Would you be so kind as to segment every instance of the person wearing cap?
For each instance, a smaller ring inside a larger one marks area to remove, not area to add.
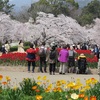
[[[85,74],[86,70],[87,60],[86,61],[86,57],[83,53],[79,55],[78,58],[78,64],[79,74]]]

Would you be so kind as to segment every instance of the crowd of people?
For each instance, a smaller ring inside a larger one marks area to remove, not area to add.
[[[58,66],[58,62],[60,66],[59,67],[59,74],[65,74],[66,72],[66,68],[68,73],[70,72],[74,73],[78,73],[83,74],[87,73],[87,62],[86,57],[83,53],[79,55],[77,62],[77,66],[78,66],[76,69],[75,62],[75,56],[77,52],[76,53],[75,49],[79,49],[86,50],[88,49],[86,45],[85,44],[84,42],[83,46],[81,46],[77,45],[81,48],[78,48],[74,45],[70,45],[72,46],[64,44],[63,44],[61,48],[60,47],[58,51],[57,45],[53,44],[51,45],[49,50],[48,51],[45,45],[45,42],[42,42],[41,47],[40,45],[38,54],[40,58],[39,62],[40,61],[39,69],[41,73],[45,72],[46,74],[47,70],[46,71],[47,67],[47,64],[49,64],[49,72],[50,76],[51,74],[55,75],[56,69],[57,64]],[[30,50],[32,49],[33,50],[30,55],[30,51],[29,51],[25,51],[27,52],[28,63],[31,62],[29,63],[34,63],[33,62],[35,63],[35,57],[36,53],[35,48],[32,48],[32,46],[30,46]],[[95,55],[99,58],[99,49],[97,45],[95,45],[92,51],[94,54]],[[32,64],[33,68],[32,69],[32,72],[34,72],[35,66],[35,64],[33,64]],[[28,64],[28,71],[30,72],[30,64]],[[33,58],[30,56],[34,55]],[[33,59],[34,57],[34,61]]]
[[[47,73],[47,63],[49,66],[49,74],[51,75],[53,74],[54,76],[56,71],[56,67],[59,63],[59,74],[65,74],[67,69],[67,71],[68,73],[73,72],[71,73],[76,73],[85,74],[87,69],[87,62],[86,57],[83,53],[79,55],[77,62],[77,66],[78,66],[76,69],[75,56],[78,53],[74,50],[77,49],[87,50],[91,48],[85,43],[84,42],[81,46],[79,42],[77,45],[70,45],[62,44],[61,47],[60,46],[58,51],[57,45],[54,42],[50,44],[49,50],[47,49],[46,44],[47,43],[43,42],[42,42],[40,47],[39,45],[39,49],[38,54],[32,43],[30,43],[30,48],[28,48],[25,52],[23,42],[21,39],[18,44],[18,48],[17,52],[26,53],[27,56],[26,57],[27,64],[28,68],[28,72],[31,72],[31,64],[32,66],[32,72],[34,73],[35,68],[36,64],[35,65],[36,61],[36,55],[38,55],[40,59],[39,60],[39,69],[41,73]],[[3,54],[6,53],[6,54],[9,53],[10,50],[10,46],[7,40],[4,45],[3,45],[1,50]],[[97,57],[99,60],[99,47],[96,45],[94,45],[94,46],[91,50]]]

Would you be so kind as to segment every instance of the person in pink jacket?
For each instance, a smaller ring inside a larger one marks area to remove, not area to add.
[[[65,45],[64,44],[63,48],[59,53],[59,58],[58,59],[60,63],[59,74],[65,74],[65,69],[67,61],[68,63],[68,58],[69,54],[67,48],[66,50],[67,46]]]

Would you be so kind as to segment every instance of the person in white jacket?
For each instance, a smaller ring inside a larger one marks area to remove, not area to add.
[[[8,42],[9,41],[6,41],[4,46],[5,48],[6,53],[8,53],[10,50],[10,46]]]
[[[24,46],[22,41],[21,39],[18,45],[18,52],[22,53],[26,52],[24,50]]]

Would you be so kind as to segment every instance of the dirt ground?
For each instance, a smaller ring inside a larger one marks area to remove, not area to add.
[[[16,72],[27,72],[27,67],[23,66],[0,66],[0,71],[8,71],[13,72],[11,71]],[[89,68],[89,74],[98,74],[98,69],[95,69]],[[36,73],[40,72],[39,71],[39,67],[36,67],[35,70]],[[47,66],[47,70],[49,73],[49,68]],[[58,72],[58,68],[57,71],[55,72]]]

